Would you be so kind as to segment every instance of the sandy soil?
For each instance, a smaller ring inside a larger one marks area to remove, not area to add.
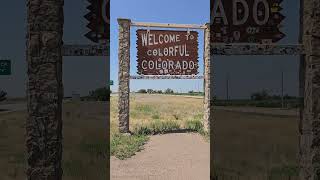
[[[149,141],[144,147],[145,149],[129,159],[125,160],[120,160],[114,157],[111,157],[111,180],[209,180],[210,168],[210,154],[209,143],[205,141],[203,137],[197,134],[191,133],[178,133],[174,134],[169,134],[152,136]]]

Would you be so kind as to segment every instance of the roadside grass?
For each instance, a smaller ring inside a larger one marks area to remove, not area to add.
[[[258,179],[265,180],[269,178],[270,180],[287,179],[295,180],[297,171],[298,135],[297,122],[298,117],[292,116],[288,116],[247,113],[233,112],[235,111],[216,110],[214,113],[214,128],[212,132],[215,138],[209,143],[213,143],[214,149],[213,157],[216,173],[227,180],[231,178],[236,179],[240,176],[240,179]],[[209,133],[203,133],[203,126],[201,121],[203,117],[203,105],[202,99],[192,98],[186,98],[181,96],[149,95],[135,95],[130,102],[130,131],[133,133],[132,138],[147,137],[154,134],[163,133],[176,129],[180,130],[184,129],[188,129],[192,132],[196,132],[203,135],[205,139],[210,140]],[[117,133],[117,98],[111,97],[111,128],[114,133]],[[146,142],[140,144],[140,151],[149,139],[142,139]],[[143,113],[138,113],[139,108]]]
[[[111,97],[111,110],[110,114],[111,120],[111,135],[110,154],[120,159],[124,159],[132,157],[137,152],[142,150],[144,145],[149,139],[150,135],[161,134],[183,130],[187,128],[185,124],[188,120],[198,116],[202,113],[202,100],[185,99],[180,97],[160,96],[155,95],[151,96],[145,95],[131,95],[130,104],[130,130],[133,134],[131,136],[123,135],[118,132],[117,110],[117,97]],[[190,129],[188,131],[197,132],[197,129]]]
[[[111,156],[114,156],[122,160],[132,157],[135,153],[140,151],[143,150],[143,145],[149,140],[149,136],[151,135],[168,133],[169,132],[173,132],[182,129],[178,123],[174,121],[164,121],[156,120],[147,125],[139,126],[134,127],[134,129],[132,133],[132,135],[125,135],[118,133],[114,134],[111,139],[111,143],[110,145],[111,153],[110,151]],[[195,126],[190,125],[188,128],[192,131],[197,132],[203,132],[203,130],[201,126],[199,126],[200,121],[189,121],[192,122],[187,124],[193,124],[194,122]]]
[[[214,179],[218,179],[231,180],[235,179],[244,180],[250,179],[265,180],[298,180],[299,171],[298,167],[294,166],[282,165],[284,166],[277,166],[273,167],[268,170],[262,170],[259,172],[251,172],[250,174],[228,168],[222,168],[218,166],[215,166],[213,170],[213,175]]]
[[[135,153],[140,151],[143,149],[143,145],[148,141],[149,137],[145,135],[141,135],[137,134],[130,136],[119,134],[117,134],[112,137],[112,138],[110,146],[110,154],[122,160],[130,157],[134,155],[135,155]]]
[[[107,169],[106,162],[109,154],[106,150],[108,146],[107,142],[106,129],[106,115],[109,108],[108,103],[96,102],[69,102],[63,104],[63,158],[62,162],[63,172],[63,179],[68,180],[90,179],[103,180],[107,179]],[[26,170],[25,143],[25,133],[26,111],[18,112],[2,114],[0,116],[0,179],[10,180],[21,179],[26,179],[25,170]]]
[[[220,110],[215,110],[214,115],[214,127],[213,132],[214,138],[211,142],[214,146],[213,152],[214,166],[219,174],[232,174],[236,172],[242,172],[240,179],[260,179],[252,177],[260,177],[265,180],[268,174],[272,180],[281,179],[288,179],[295,180],[298,171],[297,167],[298,141],[298,117],[285,116],[281,117],[248,113],[242,113]],[[80,102],[78,103],[64,103],[63,110],[63,161],[64,179],[68,180],[89,179],[106,179],[106,161],[105,157],[112,153],[107,151],[106,126],[108,104],[99,102]],[[130,157],[132,152],[141,151],[149,136],[153,132],[176,128],[178,123],[180,129],[193,129],[201,132],[200,123],[203,116],[203,105],[202,99],[167,96],[149,95],[151,96],[133,96],[130,102],[130,129],[134,134],[129,137],[118,137],[117,106],[117,98],[111,97],[110,115],[111,141],[116,148],[123,146],[122,142],[134,143],[130,148],[131,152],[123,152],[123,157]],[[25,130],[26,112],[0,114],[0,179],[25,179]],[[144,106],[145,113],[140,113],[136,110]],[[136,113],[136,118],[131,114]],[[116,150],[110,145],[111,150]]]

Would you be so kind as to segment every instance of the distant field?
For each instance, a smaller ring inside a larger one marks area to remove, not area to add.
[[[297,169],[298,135],[297,125],[298,121],[297,110],[287,110],[273,109],[274,112],[268,108],[253,108],[247,107],[240,109],[235,107],[231,108],[225,107],[217,107],[214,113],[214,135],[211,141],[214,145],[214,156],[215,172],[222,176],[227,180],[232,178],[249,179],[247,178],[265,179],[272,177],[275,179],[282,179],[295,178],[297,174]],[[130,113],[130,122],[132,131],[136,126],[148,124],[154,121],[165,121],[170,120],[178,122],[182,126],[187,121],[193,119],[202,119],[203,111],[203,99],[185,97],[181,96],[151,95],[143,94],[135,94],[131,96]],[[117,109],[117,97],[111,97],[111,133],[117,133],[117,121],[116,117]],[[245,111],[259,112],[257,113],[249,113]]]
[[[253,177],[257,179],[267,179],[264,177],[278,174],[283,175],[284,179],[295,176],[296,172],[298,145],[297,127],[298,117],[294,115],[266,115],[254,113],[228,111],[217,108],[214,113],[214,136],[211,140],[214,145],[214,161],[216,172],[220,174],[233,175],[246,178]],[[64,179],[68,180],[87,179],[106,179],[106,163],[107,151],[106,128],[108,104],[100,102],[72,102],[64,104],[63,112],[64,130],[64,151],[63,155]],[[132,132],[135,128],[158,122],[174,122],[182,128],[186,126],[187,122],[193,120],[201,120],[203,115],[203,100],[201,99],[178,96],[152,95],[136,95],[131,95],[130,114],[130,123]],[[26,112],[17,112],[13,113],[0,114],[0,175],[1,179],[24,179],[25,162],[24,153],[25,149],[24,137]],[[111,97],[111,141],[118,133],[117,110],[117,97]],[[147,139],[137,139],[137,142],[142,142]]]
[[[63,109],[63,139],[64,148],[63,151],[63,163],[64,175],[63,179],[68,180],[90,179],[105,180],[107,176],[106,170],[107,168],[106,163],[108,154],[106,151],[108,145],[107,143],[107,129],[106,125],[107,119],[107,112],[109,108],[107,103],[97,102],[80,102],[78,103],[65,103]],[[12,113],[0,114],[0,179],[8,180],[25,179],[25,137],[25,126],[26,112],[16,112]]]
[[[134,132],[134,128],[143,125],[147,125],[155,121],[173,121],[177,123],[183,127],[186,121],[191,120],[201,120],[203,116],[203,112],[202,105],[203,100],[199,99],[192,98],[188,98],[177,96],[156,95],[140,94],[132,94],[130,102],[130,130]],[[110,102],[111,106],[110,118],[111,116],[111,134],[117,133],[118,131],[117,109],[118,97],[112,97]]]

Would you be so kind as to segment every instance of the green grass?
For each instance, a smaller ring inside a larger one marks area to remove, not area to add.
[[[162,134],[168,132],[170,132],[176,130],[181,129],[180,125],[176,122],[171,120],[164,121],[156,120],[150,123],[151,124],[137,126],[134,128],[134,132],[137,134],[147,135],[156,134]]]
[[[139,112],[139,113],[150,114],[154,112],[154,108],[149,105],[141,104],[143,105],[139,105],[134,109]]]
[[[143,149],[143,145],[148,141],[149,137],[145,135],[140,135],[138,134],[129,136],[120,134],[115,134],[112,138],[110,145],[111,155],[116,157],[122,160],[130,157],[134,155],[135,155],[135,153],[142,150]]]
[[[110,147],[111,151],[111,155],[123,160],[124,159],[132,157],[137,152],[143,149],[143,145],[149,140],[149,135],[160,134],[167,133],[165,132],[170,132],[181,129],[180,125],[176,122],[171,120],[165,121],[156,120],[151,123],[147,125],[143,125],[137,126],[134,128],[133,135],[124,135],[117,133],[112,136],[111,145]],[[200,126],[199,123],[201,121],[193,121],[189,123],[191,128],[192,126],[195,131],[197,130],[202,131],[202,123]]]
[[[185,125],[186,129],[190,129],[195,131],[201,133],[204,131],[202,122],[198,120],[189,120],[188,122],[187,120]]]

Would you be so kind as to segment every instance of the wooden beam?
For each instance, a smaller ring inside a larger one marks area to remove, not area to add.
[[[137,79],[135,80],[140,79],[203,79],[204,77],[205,76],[197,75],[134,75],[130,76],[130,79]]]
[[[214,55],[223,55],[227,56],[234,55],[299,55],[304,54],[304,50],[302,45],[296,44],[291,45],[271,44],[216,44],[212,43],[211,46],[211,54]]]
[[[109,56],[110,52],[110,48],[109,44],[90,45],[84,45],[70,44],[66,44],[68,45],[63,45],[63,49],[62,52],[63,56]]]
[[[137,22],[131,22],[131,26],[142,27],[150,27],[167,28],[175,28],[192,29],[206,29],[206,26],[204,25],[187,24],[173,24],[157,23],[153,23]]]

